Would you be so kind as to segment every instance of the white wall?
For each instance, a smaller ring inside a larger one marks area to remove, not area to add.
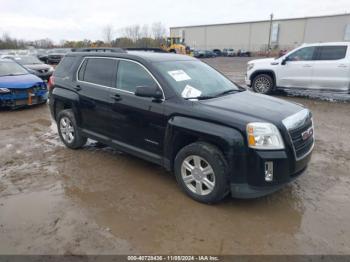
[[[171,36],[181,37],[181,31],[185,30],[185,38],[186,44],[193,48],[202,49],[212,49],[217,48],[221,49],[225,48],[244,49],[252,51],[257,51],[266,50],[268,44],[270,21],[262,22],[240,23],[233,24],[200,26],[193,27],[170,28]],[[285,20],[274,20],[274,23],[279,23],[279,30],[278,47],[282,49],[291,49],[303,43],[340,41],[344,41],[345,26],[350,23],[350,14],[325,17],[305,18]]]

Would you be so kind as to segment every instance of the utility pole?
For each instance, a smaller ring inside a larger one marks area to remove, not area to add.
[[[270,22],[269,33],[268,48],[268,52],[270,52],[271,48],[271,35],[272,31],[273,17],[274,17],[273,12],[270,16]]]

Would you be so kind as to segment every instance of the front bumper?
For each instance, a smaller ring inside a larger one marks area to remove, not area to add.
[[[28,106],[45,103],[47,101],[48,97],[48,91],[46,90],[40,90],[32,93],[30,92],[26,92],[26,89],[22,92],[14,93],[0,94],[0,107],[8,107],[15,108],[19,107]]]
[[[246,169],[242,172],[246,175],[241,176],[239,180],[232,179],[230,186],[232,198],[247,199],[256,198],[276,192],[299,177],[304,174],[311,159],[312,152],[304,157],[304,158],[297,161],[292,153],[283,150],[279,151],[257,151],[251,150],[247,156]],[[267,162],[273,162],[273,180],[269,182],[265,180],[265,167]]]
[[[244,199],[252,199],[262,197],[273,193],[281,189],[298,178],[300,176],[304,174],[307,169],[307,167],[290,178],[290,180],[286,182],[269,186],[261,186],[263,187],[252,186],[248,184],[231,183],[230,187],[231,191],[231,195],[233,198]]]
[[[251,87],[251,81],[247,75],[245,75],[245,84],[249,87]]]

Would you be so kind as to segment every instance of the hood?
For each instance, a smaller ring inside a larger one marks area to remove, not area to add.
[[[48,70],[52,67],[46,64],[27,64],[29,65],[24,65],[24,67],[34,70]]]
[[[248,122],[271,122],[279,127],[284,119],[304,109],[303,106],[280,99],[265,95],[257,94],[250,91],[245,91],[237,93],[213,99],[200,101],[201,109],[200,107],[201,114],[205,114],[206,117],[210,116],[214,116],[214,121],[220,122],[235,127],[240,127],[244,131]]]
[[[274,62],[277,60],[274,58],[264,58],[262,59],[258,59],[249,61],[248,64],[251,63],[257,64],[261,63],[265,64]]]
[[[17,89],[24,89],[29,88],[35,85],[42,84],[43,82],[40,78],[34,75],[30,74],[25,74],[27,75],[7,76],[0,76],[0,87],[4,88]]]

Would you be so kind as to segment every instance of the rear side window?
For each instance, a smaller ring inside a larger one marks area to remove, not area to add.
[[[319,60],[337,60],[345,58],[347,50],[347,46],[322,46],[318,48],[318,54],[316,59]]]
[[[76,60],[75,57],[67,56],[62,59],[62,60],[56,68],[55,71],[55,76],[63,78],[67,77],[71,78]]]
[[[111,87],[113,88],[116,74],[116,63],[117,63],[115,59],[97,58],[88,58],[83,64],[80,69],[78,76],[80,80],[91,83]]]
[[[148,86],[153,87],[157,86],[156,82],[154,80],[148,72],[142,67],[140,65],[133,62],[124,61],[120,61],[118,66],[117,83],[117,88],[123,90],[128,91],[133,93],[135,92],[137,87],[142,86]]]

